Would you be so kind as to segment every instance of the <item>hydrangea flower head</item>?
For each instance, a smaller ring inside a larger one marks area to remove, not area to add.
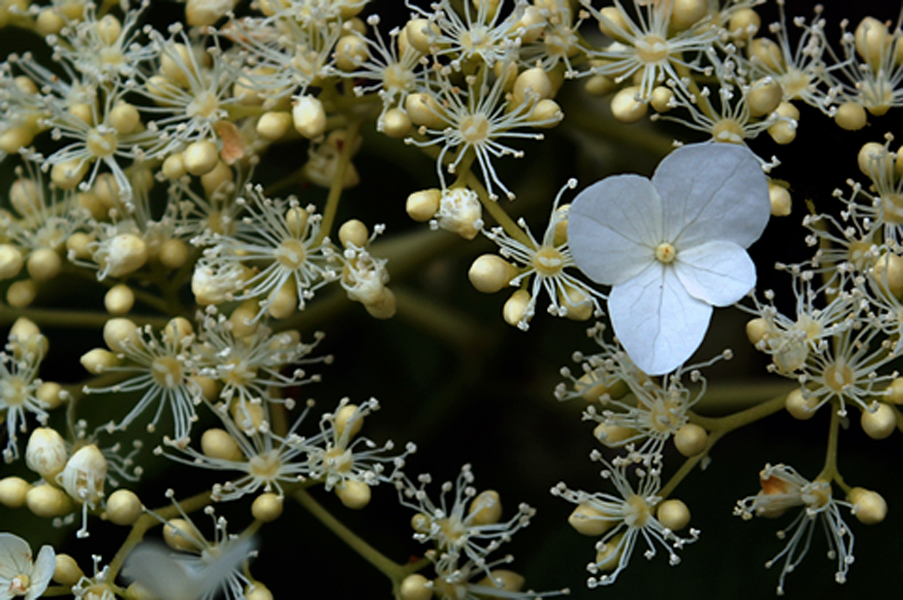
[[[648,374],[657,375],[671,371],[687,360],[703,341],[714,306],[726,306],[737,302],[756,285],[756,267],[745,250],[761,235],[771,215],[767,181],[755,156],[744,146],[708,143],[680,147],[662,161],[651,180],[633,174],[608,177],[583,190],[571,205],[567,238],[576,264],[591,280],[612,286],[607,305],[614,332],[636,365]]]

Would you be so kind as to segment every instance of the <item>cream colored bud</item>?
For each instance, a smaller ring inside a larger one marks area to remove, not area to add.
[[[194,375],[189,378],[198,386],[201,391],[201,396],[210,402],[215,402],[219,397],[221,387],[219,382],[211,378],[197,375]]]
[[[137,324],[126,318],[118,317],[109,319],[105,324],[103,330],[103,337],[105,342],[110,350],[117,353],[123,352],[127,352],[136,348],[135,344],[138,340],[137,329]]]
[[[158,258],[161,264],[168,269],[173,270],[180,268],[188,261],[191,251],[187,244],[181,240],[177,239],[169,239],[160,246],[159,251]]]
[[[240,304],[232,313],[229,318],[232,328],[233,335],[238,338],[244,338],[253,335],[260,323],[255,319],[260,310],[258,301],[253,299],[249,299]]]
[[[47,481],[52,481],[54,477],[63,470],[68,460],[69,456],[65,441],[56,430],[45,427],[39,427],[34,430],[30,436],[27,445],[25,455],[27,465],[31,470],[40,475]]]
[[[13,324],[9,331],[10,342],[14,342],[14,352],[16,357],[20,358],[23,350],[28,353],[44,355],[48,348],[47,338],[42,334],[37,324],[25,317],[20,317]]]
[[[534,127],[545,128],[551,128],[556,126],[563,120],[564,115],[559,104],[555,101],[551,99],[541,99],[533,108],[530,114],[529,119]]]
[[[165,159],[161,168],[161,173],[168,179],[172,181],[179,179],[187,174],[187,169],[184,162],[182,153],[176,153],[169,156]]]
[[[265,140],[272,141],[280,139],[286,135],[293,124],[292,114],[287,111],[271,111],[263,114],[259,119],[256,126],[256,130],[259,136]]]
[[[764,318],[758,317],[748,321],[746,325],[746,331],[747,337],[751,344],[756,345],[767,337],[770,328],[768,323]]]
[[[392,318],[396,312],[396,302],[394,294],[388,287],[384,287],[377,300],[371,303],[363,304],[369,315],[381,320]]]
[[[693,423],[687,423],[679,428],[674,437],[675,446],[680,453],[686,457],[691,457],[696,456],[706,449],[708,441],[708,434],[706,430],[700,426]]]
[[[270,492],[266,492],[259,495],[252,504],[251,510],[254,518],[263,522],[272,522],[281,516],[283,509],[283,498],[276,494]]]
[[[415,192],[409,195],[406,202],[406,210],[409,216],[414,220],[420,222],[428,221],[434,217],[439,209],[442,195],[441,190],[434,188]]]
[[[399,108],[391,108],[384,113],[381,120],[378,124],[382,133],[391,138],[399,139],[408,135],[413,125],[411,120],[405,111]]]
[[[875,166],[880,165],[888,160],[888,155],[887,148],[882,144],[875,142],[868,142],[861,147],[857,155],[857,161],[859,169],[864,175],[868,176],[875,171]],[[879,171],[884,170],[879,168]]]
[[[877,492],[860,487],[856,487],[850,490],[847,499],[853,506],[851,513],[862,523],[868,525],[873,525],[883,522],[887,513],[887,504],[883,497]]]
[[[617,85],[613,79],[604,75],[591,75],[586,81],[584,85],[586,92],[595,96],[603,96],[607,95],[615,90]]]
[[[502,312],[504,320],[510,325],[514,326],[518,326],[521,321],[529,318],[526,313],[532,298],[527,290],[519,289],[512,294],[504,304]]]
[[[201,438],[201,446],[203,454],[210,458],[232,461],[238,461],[242,460],[244,456],[239,446],[228,432],[220,428],[212,428],[205,430]]]
[[[757,12],[750,8],[741,8],[732,13],[728,26],[728,31],[735,40],[745,40],[750,38],[757,33],[761,25],[761,20]]]
[[[139,498],[134,492],[126,489],[119,489],[112,493],[107,501],[105,514],[108,519],[115,524],[120,525],[132,525],[142,514],[143,508]]]
[[[70,399],[70,395],[59,383],[53,382],[44,382],[38,388],[35,394],[36,398],[41,402],[48,411],[57,408]]]
[[[783,98],[783,90],[779,82],[770,77],[766,77],[753,82],[747,94],[747,105],[752,116],[758,117],[769,114],[777,108]]]
[[[869,274],[874,282],[883,289],[889,292],[898,299],[903,298],[903,256],[891,253],[885,253],[878,258],[873,266],[870,270]]]
[[[0,480],[0,504],[10,508],[19,508],[25,505],[27,493],[32,489],[32,485],[28,482],[20,477],[14,476],[8,476]]]
[[[243,431],[248,432],[258,430],[263,425],[266,420],[266,411],[261,405],[257,404],[246,403],[237,402],[231,407],[230,412],[235,422]]]
[[[76,584],[84,575],[74,558],[67,554],[57,553],[55,556],[55,568],[52,577],[53,581],[61,585],[70,587]]]
[[[657,518],[662,525],[672,531],[679,531],[688,525],[691,518],[690,512],[685,503],[677,499],[670,499],[661,503],[657,508]]]
[[[350,479],[348,479],[335,487],[335,492],[342,503],[348,508],[356,510],[364,508],[370,502],[371,496],[370,486],[365,483]]]
[[[192,323],[183,317],[175,317],[167,322],[163,330],[162,335],[163,340],[168,343],[172,343],[178,346],[185,344],[186,340],[194,333]]]
[[[64,515],[73,511],[74,506],[69,496],[62,490],[48,484],[42,484],[32,487],[26,494],[26,504],[31,512],[36,515],[43,518],[50,518]]]
[[[585,321],[592,317],[594,312],[595,307],[587,292],[579,288],[566,281],[558,292],[558,304],[566,311],[564,315],[568,319],[576,321]]]
[[[404,34],[409,44],[421,54],[426,54],[430,52],[430,40],[431,33],[437,36],[440,32],[438,26],[425,18],[415,18],[408,22],[404,28]]]
[[[638,99],[640,88],[636,86],[631,86],[623,89],[616,93],[611,101],[611,109],[612,113],[617,120],[626,123],[633,123],[638,121],[644,117],[647,111],[647,104]]]
[[[620,533],[611,537],[605,544],[597,548],[595,567],[601,572],[610,571],[614,569],[618,566],[622,549],[621,544],[624,534]]]
[[[24,308],[30,305],[36,297],[39,290],[39,286],[37,282],[29,279],[17,281],[11,284],[7,291],[6,298],[9,305],[14,308]]]
[[[44,7],[39,11],[35,20],[35,30],[42,36],[57,34],[65,27],[66,21],[61,13],[54,7]]]
[[[771,215],[779,217],[787,216],[791,214],[792,203],[791,196],[786,186],[778,185],[774,183],[769,183],[769,195]]]
[[[629,391],[629,387],[622,381],[608,382],[601,380],[597,374],[591,372],[585,373],[576,381],[575,390],[579,392],[583,398],[589,402],[596,402],[600,401],[603,395],[607,395],[614,400],[624,396]],[[605,444],[604,440],[597,435],[600,441]],[[633,430],[622,428],[632,432]],[[602,429],[602,434],[606,431]],[[599,430],[599,426],[595,429]]]
[[[534,67],[526,70],[519,74],[515,80],[512,92],[513,102],[518,105],[528,101],[537,101],[541,99],[551,98],[554,92],[552,84],[544,69],[538,67]]]
[[[441,129],[445,127],[446,122],[443,111],[433,96],[425,93],[412,93],[407,96],[405,100],[405,109],[412,123],[418,126],[423,126],[434,129]]]
[[[347,435],[349,440],[359,433],[363,425],[363,418],[358,414],[359,406],[352,404],[346,404],[339,409],[335,414],[334,419],[334,427],[338,436],[342,436],[346,434],[346,429],[348,429]],[[352,417],[355,420],[351,421]]]
[[[708,13],[708,4],[707,0],[673,0],[670,24],[676,30],[684,30],[689,28],[704,18]]]
[[[264,585],[257,580],[245,589],[244,594],[245,600],[274,600],[274,597],[271,591]]]
[[[818,403],[818,397],[809,394],[809,398],[805,397],[801,389],[795,389],[789,393],[785,401],[785,408],[792,416],[798,420],[807,420],[811,418],[815,415]]]
[[[17,154],[21,149],[30,145],[35,137],[36,131],[33,127],[25,126],[16,126],[8,128],[0,134],[0,151],[10,154]]]
[[[213,168],[201,176],[201,182],[204,189],[205,193],[208,198],[213,197],[214,193],[226,183],[234,182],[234,174],[232,169],[222,160],[218,160]]]
[[[279,288],[271,292],[268,296],[268,301],[267,312],[273,319],[287,319],[296,313],[298,309],[299,301],[296,282],[290,279]]]
[[[24,217],[28,217],[43,208],[43,201],[41,191],[35,181],[31,179],[19,178],[10,186],[9,195],[9,201],[20,215]]]
[[[521,31],[520,38],[521,44],[529,44],[535,42],[543,35],[546,19],[540,6],[527,5],[524,9],[521,17],[517,24]]]
[[[862,410],[860,423],[864,432],[870,437],[877,440],[884,439],[890,436],[896,428],[896,411],[891,407],[884,403],[875,402],[866,410]]]
[[[775,123],[768,128],[768,133],[776,143],[783,145],[792,142],[796,135],[797,125],[800,114],[798,109],[792,104],[786,101],[782,101],[775,110],[780,116],[788,118],[790,121],[783,120]]]
[[[756,38],[751,40],[749,47],[750,58],[757,62],[770,71],[784,72],[784,62],[782,52],[780,46],[775,42],[768,38]]]
[[[188,0],[186,5],[185,12],[187,24],[192,27],[207,26],[213,25],[230,11],[234,9],[238,0]]]
[[[319,99],[314,97],[305,95],[298,98],[293,104],[292,116],[295,129],[303,136],[308,139],[314,139],[324,134],[326,130],[326,113],[322,103]]]
[[[98,375],[104,372],[107,368],[120,365],[120,361],[115,354],[105,349],[97,348],[89,351],[80,357],[80,362],[87,371],[92,374]]]
[[[342,224],[338,232],[339,240],[345,247],[354,246],[358,248],[362,248],[366,246],[369,236],[369,232],[367,227],[362,221],[355,219],[351,219]]]
[[[108,117],[109,124],[121,134],[128,134],[137,131],[141,125],[141,120],[139,112],[132,104],[121,102],[112,109]]]
[[[430,581],[421,574],[416,573],[408,576],[402,581],[399,591],[401,600],[430,600],[433,595],[433,589]]]
[[[882,60],[890,45],[895,40],[891,37],[887,26],[876,18],[867,16],[861,20],[854,33],[854,39],[857,52],[876,73],[882,66]]]
[[[31,252],[27,260],[27,270],[31,278],[39,282],[45,282],[53,279],[62,271],[62,260],[57,252],[49,248],[40,248]]]
[[[637,432],[635,429],[614,424],[602,422],[597,425],[594,429],[593,434],[599,442],[607,447],[612,448],[621,447],[628,440],[637,436]]]
[[[362,37],[353,34],[349,34],[341,37],[336,44],[334,54],[337,67],[344,71],[353,71],[366,61],[369,55],[366,43]]]
[[[74,159],[54,164],[51,170],[51,179],[56,186],[62,190],[67,190],[74,189],[81,182],[88,170],[90,163],[86,160]]]
[[[468,272],[468,276],[473,286],[479,291],[485,293],[495,293],[508,286],[509,282],[516,276],[518,271],[516,267],[496,254],[484,254],[477,258],[472,264]]]
[[[594,537],[602,535],[618,522],[616,519],[606,518],[606,515],[588,503],[582,503],[575,508],[568,518],[568,523],[578,532],[583,535]]]
[[[502,507],[499,495],[495,490],[485,490],[477,495],[471,502],[468,512],[471,523],[475,525],[486,525],[498,523],[502,514]]]
[[[141,238],[134,234],[124,233],[116,236],[109,240],[106,252],[100,261],[108,276],[119,277],[129,274],[141,268],[146,262],[148,257],[147,246]]]
[[[624,37],[621,32],[631,32],[632,28],[629,26],[620,9],[613,6],[607,6],[599,9],[600,17],[598,23],[598,27],[603,34],[617,41],[624,41]]]
[[[662,113],[670,111],[672,107],[671,104],[674,94],[672,90],[664,86],[658,86],[653,89],[650,100],[650,104],[656,112]]]
[[[175,550],[182,551],[196,551],[205,546],[202,540],[198,539],[193,525],[185,519],[178,518],[171,519],[164,524],[163,533],[164,540],[169,547]]]
[[[886,391],[884,398],[887,401],[896,404],[903,404],[903,378],[899,377],[895,377],[891,382]]]
[[[192,50],[185,45],[180,43],[167,45],[168,53],[163,53],[160,57],[160,72],[183,88],[189,88],[189,77],[193,70],[194,61],[192,55]]]
[[[863,106],[855,102],[849,101],[838,106],[834,118],[836,124],[844,130],[855,131],[862,129],[867,123],[867,113]]]
[[[119,209],[121,206],[121,189],[119,184],[113,175],[109,173],[102,173],[97,176],[91,191],[104,207],[105,211],[112,209]]]
[[[57,479],[72,499],[79,503],[91,505],[100,500],[104,495],[104,487],[108,466],[105,458],[95,444],[89,444],[76,451],[69,459],[65,467]]]
[[[113,315],[123,315],[128,313],[133,307],[135,300],[134,294],[130,287],[124,284],[117,284],[108,290],[104,297],[104,305],[107,311]]]
[[[9,279],[17,276],[25,263],[21,250],[12,244],[0,244],[0,280],[5,279]]]
[[[89,245],[94,241],[93,237],[86,233],[76,232],[71,235],[67,238],[65,246],[68,254],[73,257],[79,259],[89,259],[92,253],[89,249]],[[88,195],[82,195],[83,198]]]
[[[213,141],[207,140],[199,140],[189,144],[183,153],[182,158],[186,171],[192,175],[199,176],[203,175],[214,169],[219,161],[219,152],[217,146]]]

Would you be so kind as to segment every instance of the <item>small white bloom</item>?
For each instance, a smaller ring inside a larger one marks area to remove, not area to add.
[[[608,177],[581,192],[570,208],[568,240],[576,265],[597,283],[612,285],[607,306],[613,329],[633,361],[645,372],[655,375],[669,372],[687,360],[700,345],[708,327],[713,306],[726,306],[737,302],[756,285],[755,265],[744,250],[762,234],[771,213],[766,179],[755,156],[746,147],[711,143],[681,147],[663,160],[651,180],[633,174]]]
[[[25,600],[31,600],[40,596],[47,588],[55,569],[55,553],[52,547],[47,545],[41,547],[36,561],[33,560],[31,550],[27,542],[21,538],[11,533],[0,533],[0,600],[12,600],[12,598],[21,598]]]

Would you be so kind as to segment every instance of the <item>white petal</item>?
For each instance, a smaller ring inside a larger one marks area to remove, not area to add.
[[[55,553],[54,548],[48,545],[43,545],[40,550],[30,575],[30,586],[24,600],[31,600],[41,596],[48,586],[55,571]]]
[[[676,150],[660,163],[652,180],[662,199],[664,210],[665,235],[676,246],[694,246],[709,240],[729,240],[745,248],[760,237],[770,217],[770,205],[767,180],[754,154],[744,146],[719,143],[706,143],[685,146]]]
[[[608,302],[608,309],[614,332],[630,357],[639,368],[650,375],[658,375],[670,372],[685,362],[701,344],[707,330],[712,310],[711,306],[690,296],[678,279],[673,268],[655,264],[633,279],[612,288]]]
[[[674,266],[679,280],[691,296],[715,306],[728,306],[738,301],[754,287],[756,282],[756,273],[755,266],[745,250],[735,243],[722,241],[713,241],[685,250],[678,251]]]
[[[659,195],[648,179],[635,175],[619,175],[604,179],[583,190],[574,200],[568,212],[568,244],[576,264],[588,277],[601,284],[619,284],[635,276],[654,260],[654,250],[662,240],[662,209]]]
[[[31,572],[32,568],[32,555],[30,547],[28,543],[20,537],[10,533],[0,533],[0,578],[9,580],[18,575],[23,573],[27,574]]]

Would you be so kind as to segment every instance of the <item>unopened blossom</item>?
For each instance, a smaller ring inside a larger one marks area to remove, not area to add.
[[[726,144],[703,144],[681,147],[663,160],[651,180],[635,175],[620,175],[607,178],[582,191],[570,207],[568,233],[569,245],[577,267],[596,282],[612,286],[607,305],[614,331],[635,364],[648,374],[662,374],[677,368],[693,354],[705,336],[714,306],[728,306],[738,301],[756,285],[756,268],[745,249],[761,235],[769,219],[770,209],[767,181],[755,156],[744,147]]]
[[[0,533],[0,600],[11,600],[16,597],[25,600],[32,600],[42,595],[46,589],[54,572],[55,564],[55,552],[51,546],[45,545],[40,549],[37,560],[33,560],[31,549],[26,541],[11,533]]]

